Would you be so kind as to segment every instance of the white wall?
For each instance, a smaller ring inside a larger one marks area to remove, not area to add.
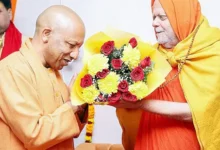
[[[107,26],[110,25],[123,30],[137,34],[145,40],[151,42],[155,42],[154,32],[151,26],[152,16],[151,18],[150,0],[27,0],[18,0],[18,6],[15,18],[15,23],[19,30],[26,35],[31,36],[34,34],[35,21],[40,12],[49,6],[55,4],[62,4],[70,7],[78,13],[82,18],[85,23],[86,27],[86,39],[93,34],[103,29]],[[121,143],[121,130],[115,115],[115,109],[111,107],[107,106],[96,106],[95,127],[93,142],[98,143]],[[200,0],[201,5],[203,14],[207,17],[211,25],[215,26],[220,27],[220,21],[219,17],[217,17],[220,13],[220,9],[218,8],[220,3],[218,0]],[[82,65],[81,61],[83,55],[83,51],[81,48],[79,59],[70,66],[62,70],[64,77],[66,83],[68,83],[71,77],[75,72],[79,72]],[[85,130],[83,131],[80,137],[75,140],[76,146],[84,141]]]
[[[35,27],[35,23],[38,16],[43,10],[52,5],[58,5],[62,2],[59,0],[17,0],[17,5],[16,10],[15,17],[14,21],[18,29],[25,35],[30,37],[33,36]]]

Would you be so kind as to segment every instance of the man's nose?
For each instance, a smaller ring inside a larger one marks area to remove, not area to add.
[[[159,25],[159,18],[157,17],[153,19],[152,26],[154,27],[158,27]]]
[[[79,48],[76,49],[72,52],[70,53],[70,57],[75,60],[78,58],[79,52]]]

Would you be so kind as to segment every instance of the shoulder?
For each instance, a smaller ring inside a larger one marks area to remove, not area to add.
[[[20,51],[16,52],[15,52],[2,60],[1,62],[0,60],[0,74],[1,74],[0,76],[3,76],[4,74],[11,73],[11,74],[15,73],[20,75],[22,76],[26,76],[24,77],[29,78],[32,73],[33,75],[33,72],[27,61],[24,56],[20,53]]]
[[[216,56],[220,57],[220,38],[219,40],[212,44],[211,43],[209,47],[207,47],[208,50],[212,52],[212,56]],[[219,35],[220,37],[220,34]]]

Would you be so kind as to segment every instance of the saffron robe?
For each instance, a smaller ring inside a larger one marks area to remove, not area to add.
[[[41,62],[39,57],[33,48],[29,39],[28,39],[19,51],[15,52],[7,57],[0,61],[0,136],[0,140],[2,144],[0,144],[0,150],[47,150],[73,150],[73,137],[78,136],[83,126],[79,120],[77,115],[75,115],[71,107],[65,102],[69,100],[69,92],[59,73],[50,69],[44,67]]]

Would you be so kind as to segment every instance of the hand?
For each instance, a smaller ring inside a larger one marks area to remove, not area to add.
[[[75,114],[76,113],[80,113],[84,112],[88,105],[89,104],[84,104],[76,106],[74,104],[73,106],[70,100],[69,99],[66,103],[70,106],[71,106]]]
[[[72,109],[75,114],[78,110],[79,109],[78,106],[76,106],[72,105],[71,101],[69,100],[65,102],[72,108]]]
[[[117,108],[125,108],[134,109],[138,109],[142,107],[142,101],[131,102],[123,100],[122,100],[118,101],[118,102],[113,104],[109,104],[109,105],[114,107]]]
[[[75,80],[77,76],[76,72],[72,77],[68,87],[70,92],[71,92],[71,90],[74,84]]]
[[[83,104],[79,106],[78,105],[78,110],[76,114],[77,114],[81,122],[82,123],[86,123],[87,122],[88,114],[88,104]]]
[[[88,105],[87,103],[84,104],[76,106],[78,107],[77,113],[81,113],[85,111],[87,109]]]

